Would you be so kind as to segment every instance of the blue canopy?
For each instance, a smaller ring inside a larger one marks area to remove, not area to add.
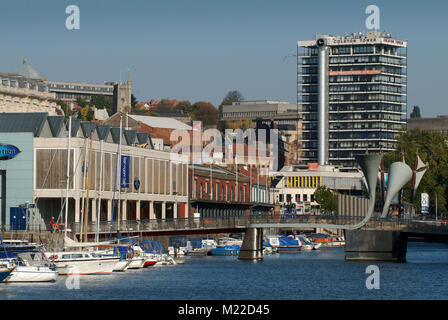
[[[176,248],[181,247],[185,247],[186,245],[186,236],[171,236],[169,240],[169,246],[175,247]]]
[[[150,253],[155,253],[159,254],[161,253],[165,253],[165,251],[159,241],[151,240],[144,240],[140,242],[139,241],[139,245],[145,252]]]
[[[191,248],[196,249],[201,248],[202,246],[202,239],[200,238],[189,238],[188,240],[190,243],[191,244]]]
[[[299,246],[299,240],[294,239],[290,237],[280,237],[278,238],[279,242],[279,246],[284,247],[295,247]]]

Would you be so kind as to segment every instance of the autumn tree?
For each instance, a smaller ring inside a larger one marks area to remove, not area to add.
[[[192,107],[194,110],[191,115],[192,115],[192,119],[198,121],[202,121],[203,126],[213,126],[217,125],[218,121],[218,111],[214,105],[208,102],[195,102]]]
[[[79,118],[83,121],[88,121],[95,120],[94,114],[93,110],[88,106],[90,105],[87,105],[81,109],[78,114],[78,118]]]

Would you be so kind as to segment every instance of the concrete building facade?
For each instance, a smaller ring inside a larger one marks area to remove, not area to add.
[[[314,40],[299,41],[297,56],[298,104],[303,124],[302,146],[303,150],[302,162],[317,162],[322,165],[354,166],[354,155],[364,153],[367,149],[371,152],[385,152],[394,150],[398,135],[402,132],[405,121],[407,98],[407,41],[393,40],[389,34],[382,32],[368,32],[343,36],[316,35]]]
[[[25,59],[22,66],[14,73],[0,73],[0,112],[46,112],[51,115],[57,115],[56,95],[49,90],[49,86],[45,83],[45,79],[38,74],[28,63],[26,59]]]
[[[312,168],[306,169],[296,166],[289,166],[276,173],[272,180],[271,191],[273,195],[274,202],[282,208],[293,205],[301,214],[320,213],[319,203],[316,202],[314,194],[316,190],[319,186],[324,186],[337,192],[355,196],[361,196],[363,187],[363,174],[358,171],[351,171],[345,172],[331,166],[321,166],[317,168]]]
[[[67,164],[70,163],[68,201],[68,227],[77,231],[85,215],[89,225],[95,224],[98,218],[103,225],[107,225],[114,221],[142,221],[152,219],[184,218],[187,214],[188,192],[188,158],[180,156],[173,158],[170,153],[152,149],[149,134],[132,130],[125,130],[120,134],[120,128],[89,122],[83,122],[73,119],[70,143],[70,161],[67,161],[68,149],[68,124],[63,116],[49,116],[43,113],[23,114],[0,114],[0,143],[15,145],[23,151],[14,159],[0,162],[0,170],[2,177],[6,177],[6,193],[2,193],[2,226],[9,228],[10,208],[25,202],[33,203],[33,226],[45,231],[52,216],[62,223],[67,184]],[[16,184],[23,186],[25,192],[18,192],[14,189]],[[121,144],[122,162],[118,156],[120,139]],[[123,170],[127,173],[119,174]],[[33,191],[27,193],[28,188]]]

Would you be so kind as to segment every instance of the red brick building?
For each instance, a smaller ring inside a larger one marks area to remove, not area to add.
[[[228,217],[249,215],[251,206],[250,195],[250,178],[241,173],[238,174],[217,166],[197,165],[189,165],[189,183],[190,217],[192,217],[194,212],[200,212],[201,218],[214,217]]]

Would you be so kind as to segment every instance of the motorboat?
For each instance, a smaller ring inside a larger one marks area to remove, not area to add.
[[[121,260],[126,259],[128,263],[125,269],[136,269],[143,268],[147,258],[143,251],[139,246],[133,245],[116,245],[113,249],[114,254],[120,257]],[[120,263],[121,266],[124,263]]]
[[[107,274],[111,274],[115,268],[115,264],[119,261],[119,257],[115,256],[107,257],[108,256],[103,256],[94,252],[82,251],[77,251],[73,252],[50,252],[46,254],[50,260],[54,263],[59,274],[64,275],[84,275]]]
[[[0,265],[13,269],[10,275],[4,282],[49,282],[56,281],[58,274],[54,267],[47,266],[43,265],[26,265],[21,259],[13,258],[9,258],[0,260]]]
[[[217,242],[213,239],[189,238],[187,242],[187,255],[190,256],[205,256],[209,254],[211,254],[211,250],[217,247]]]
[[[227,256],[238,255],[240,251],[241,247],[242,246],[234,245],[229,245],[219,246],[219,245],[215,248],[211,249],[211,255],[222,256]]]
[[[8,278],[3,281],[8,282],[47,282],[54,281],[58,278],[58,273],[55,269],[55,266],[49,262],[42,250],[41,246],[36,244],[20,240],[4,240],[0,238],[2,243],[3,251],[0,255],[0,264],[3,269],[13,269]]]
[[[243,243],[243,240],[229,237],[224,237],[219,239],[218,240],[217,247],[228,246],[239,246],[241,247]]]
[[[159,241],[151,240],[144,240],[140,242],[139,241],[138,245],[144,252],[148,259],[152,259],[156,261],[155,265],[173,265],[178,264],[174,258],[170,255],[166,253]]]
[[[329,245],[329,246],[334,247],[345,247],[346,244],[345,239],[343,236],[334,236],[333,235],[332,240]]]
[[[301,243],[301,248],[303,251],[307,251],[316,250],[321,247],[321,243],[313,244],[307,237],[303,235],[300,235],[296,237],[298,238],[298,239]]]
[[[279,240],[278,252],[282,253],[289,252],[297,252],[301,251],[301,243],[299,239],[295,239],[294,237],[286,236],[281,236],[277,239]]]

